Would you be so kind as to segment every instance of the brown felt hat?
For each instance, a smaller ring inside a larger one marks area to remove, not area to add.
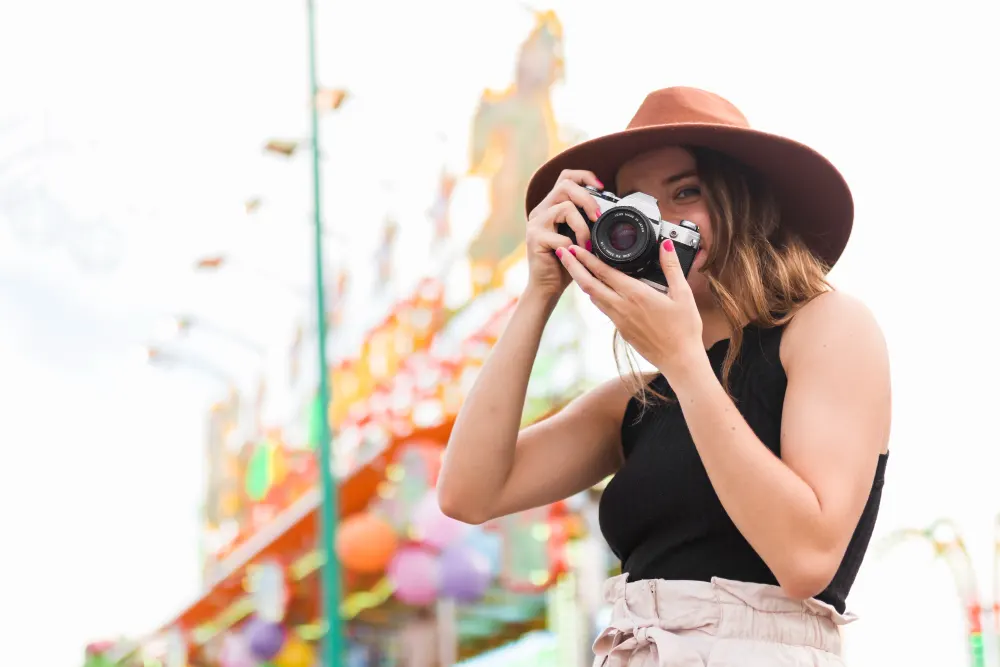
[[[828,160],[811,148],[790,139],[752,129],[744,116],[733,104],[714,94],[694,88],[676,87],[656,91],[648,95],[625,130],[583,142],[560,153],[538,169],[529,183],[526,200],[528,212],[532,211],[552,188],[563,169],[584,169],[592,171],[603,183],[613,184],[619,168],[630,159],[648,151],[667,146],[705,147],[726,155],[755,170],[770,183],[781,205],[781,225],[795,231],[816,255],[831,266],[839,259],[847,243],[853,224],[853,199],[844,178]]]

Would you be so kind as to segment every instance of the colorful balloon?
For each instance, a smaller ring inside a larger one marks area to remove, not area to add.
[[[389,565],[388,576],[395,589],[395,597],[404,603],[416,606],[423,606],[433,603],[436,599],[439,591],[441,575],[438,559],[434,553],[422,547],[406,547],[398,552]]]
[[[358,573],[377,573],[384,570],[396,552],[398,542],[395,530],[386,520],[368,512],[362,512],[347,518],[339,527],[336,538],[336,553],[346,568]]]
[[[478,601],[486,592],[492,579],[489,560],[485,556],[466,544],[459,543],[445,550],[441,555],[440,563],[442,595],[466,603]]]
[[[259,660],[270,660],[279,653],[285,641],[285,631],[280,624],[266,621],[255,617],[249,621],[243,631],[252,654]]]
[[[274,667],[313,667],[315,656],[312,647],[307,643],[297,637],[289,637],[279,653],[271,661]]]
[[[414,512],[413,525],[414,537],[420,541],[438,548],[443,549],[459,539],[468,530],[469,526],[444,515],[441,510],[434,490],[431,490],[421,501]]]

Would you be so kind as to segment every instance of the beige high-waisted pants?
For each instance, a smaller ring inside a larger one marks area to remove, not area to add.
[[[604,582],[604,597],[613,607],[610,625],[594,642],[594,667],[730,667],[841,666],[841,635],[838,627],[854,620],[852,615],[841,615],[831,605],[812,599],[798,602],[786,596],[779,587],[714,578],[711,582],[650,580],[627,583],[625,573]]]

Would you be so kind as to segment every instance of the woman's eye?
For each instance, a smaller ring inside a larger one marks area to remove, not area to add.
[[[676,198],[679,199],[684,199],[699,196],[701,192],[700,188],[696,186],[690,186],[682,189],[677,193]]]

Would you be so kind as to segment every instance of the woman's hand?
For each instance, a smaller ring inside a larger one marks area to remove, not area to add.
[[[693,362],[706,357],[702,334],[702,321],[693,296],[671,242],[667,240],[660,247],[660,262],[670,288],[666,294],[605,264],[585,249],[575,246],[557,250],[559,258],[572,277],[597,306],[611,319],[623,337],[642,357],[655,366],[670,380],[673,374],[682,372]]]
[[[590,171],[567,170],[562,173],[553,189],[531,213],[527,225],[526,243],[529,269],[529,286],[546,294],[557,296],[565,290],[571,279],[554,254],[557,249],[570,247],[571,240],[555,231],[558,224],[567,223],[574,232],[578,243],[585,246],[590,242],[589,226],[577,209],[582,208],[593,222],[600,216],[600,210],[594,198],[584,189],[584,185],[604,187]]]

